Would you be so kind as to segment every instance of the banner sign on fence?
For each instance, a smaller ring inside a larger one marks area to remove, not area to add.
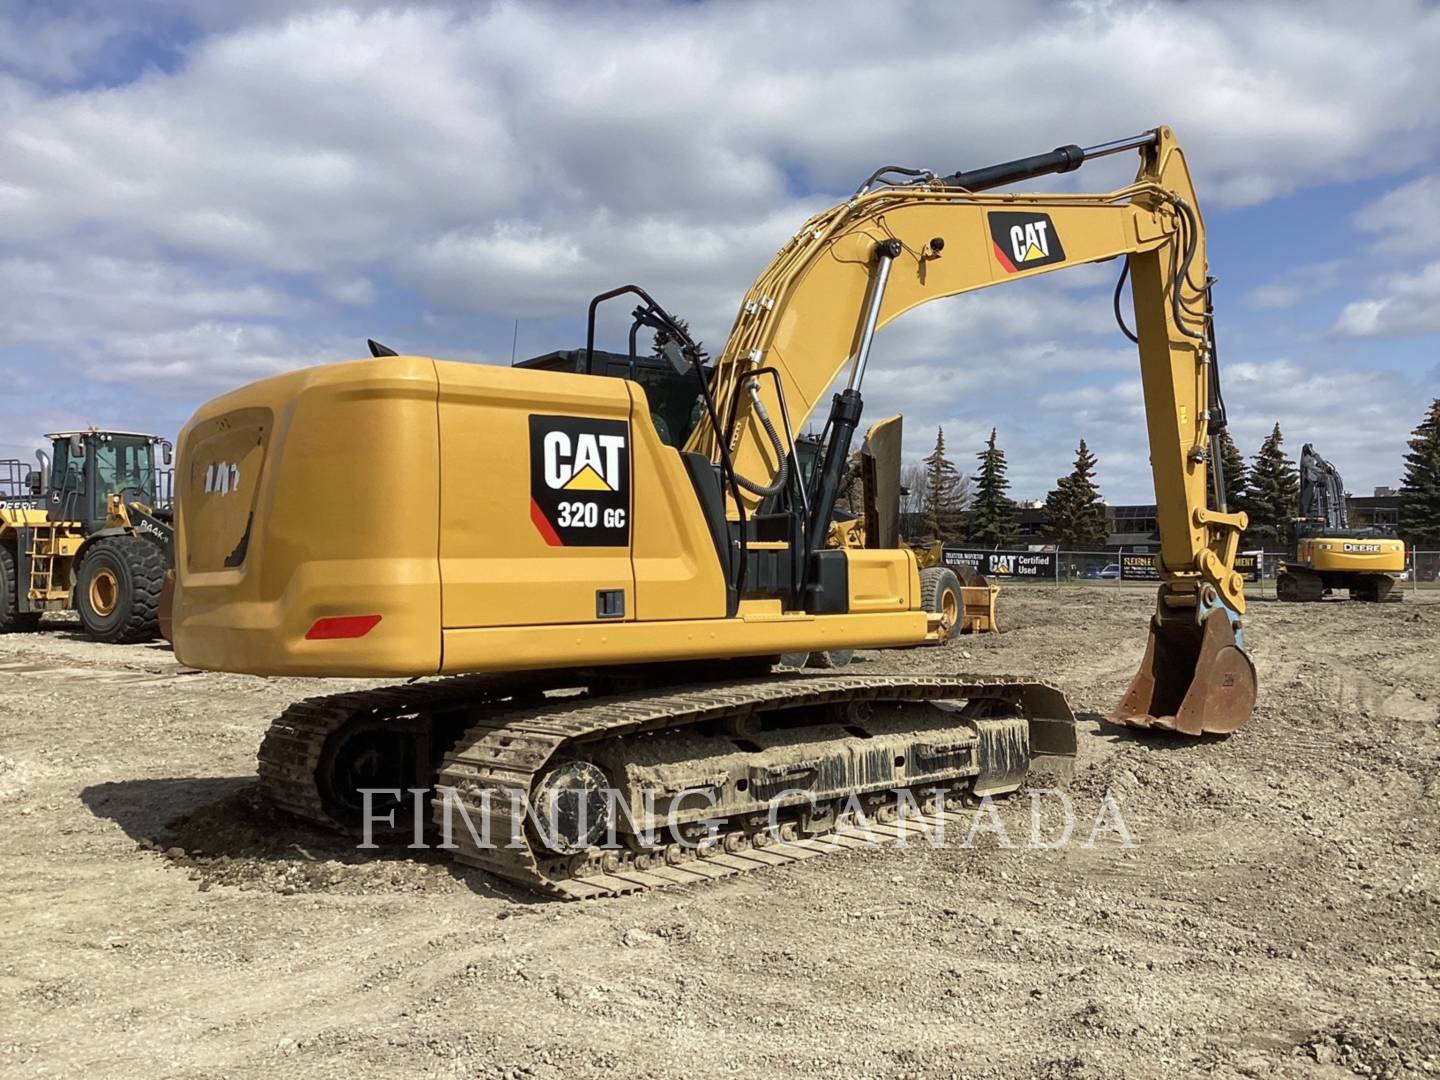
[[[944,561],[947,566],[969,568],[988,577],[1001,578],[1021,578],[1055,580],[1057,553],[1049,552],[976,550],[946,547],[944,551]]]
[[[1156,556],[1152,554],[1122,554],[1120,556],[1120,580],[1125,581],[1160,581],[1159,574],[1156,565]]]
[[[1237,554],[1233,569],[1249,582],[1257,582],[1261,580],[1261,572],[1260,557],[1254,554]]]

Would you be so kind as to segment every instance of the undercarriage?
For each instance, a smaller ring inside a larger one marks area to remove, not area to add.
[[[1058,689],[1008,677],[764,676],[636,688],[644,677],[551,672],[535,677],[453,679],[300,701],[274,722],[259,752],[262,788],[273,804],[315,823],[359,833],[378,820],[401,844],[426,835],[462,863],[559,899],[585,899],[691,882],[777,865],[865,843],[855,828],[893,834],[896,806],[914,808],[910,828],[935,828],[964,800],[1016,791],[1036,757],[1074,757],[1074,716]]]

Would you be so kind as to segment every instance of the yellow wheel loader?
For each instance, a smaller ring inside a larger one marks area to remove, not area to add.
[[[407,808],[429,813],[458,861],[558,898],[600,897],[739,873],[850,846],[845,822],[908,795],[928,821],[944,820],[955,800],[1018,790],[1035,758],[1075,754],[1074,716],[1060,691],[1045,683],[1005,676],[772,673],[781,653],[918,645],[944,633],[944,615],[926,611],[916,554],[904,546],[828,547],[833,511],[862,411],[861,390],[875,332],[921,303],[1074,266],[1119,259],[1130,281],[1161,533],[1160,588],[1144,660],[1112,721],[1197,735],[1234,732],[1252,713],[1256,681],[1240,628],[1246,600],[1233,560],[1246,517],[1206,498],[1223,421],[1204,232],[1184,154],[1167,127],[1096,147],[1076,146],[963,173],[880,169],[847,200],[811,218],[781,249],[744,297],[722,354],[710,368],[681,325],[636,285],[605,292],[591,302],[586,350],[569,371],[512,368],[394,355],[306,369],[243,387],[202,406],[181,434],[173,642],[180,662],[207,669],[273,675],[443,678],[298,702],[273,723],[259,751],[261,786],[272,803],[311,821],[359,830],[377,819],[408,829]],[[633,303],[630,359],[639,329],[662,330],[671,371],[604,371],[594,344],[597,307],[620,296]],[[991,190],[1123,151],[1139,154],[1136,181],[1108,194],[992,194]],[[796,436],[837,377],[816,466],[806,478],[796,466]]]
[[[944,563],[943,542],[934,541],[922,548],[915,548],[922,589],[922,600],[927,611],[942,613],[953,634],[1000,632],[997,611],[998,598],[1001,590],[975,568],[967,566],[951,566]]]
[[[173,529],[168,511],[160,507],[162,466],[171,463],[172,445],[155,435],[92,429],[49,435],[54,455],[37,450],[38,469],[28,469],[18,460],[0,461],[0,632],[36,630],[43,612],[75,609],[86,633],[97,642],[124,643],[147,641],[159,635],[160,593],[172,559]]]
[[[1276,578],[1277,598],[1282,601],[1301,602],[1319,601],[1337,589],[1346,589],[1351,600],[1378,602],[1389,600],[1394,583],[1405,568],[1405,546],[1392,529],[1378,527],[1350,528],[1343,480],[1337,469],[1306,443],[1302,449],[1300,468],[1301,517],[1296,526],[1296,552],[1294,560],[1281,566]]]

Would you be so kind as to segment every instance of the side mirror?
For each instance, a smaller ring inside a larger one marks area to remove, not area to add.
[[[167,441],[162,444],[162,458],[164,465],[168,466],[172,464],[173,460],[173,445]]]
[[[675,341],[666,341],[661,348],[662,353],[677,373],[683,376],[689,372],[691,365],[682,348]]]
[[[73,459],[83,459],[85,455],[84,444],[84,440],[79,434],[69,436],[69,456]]]

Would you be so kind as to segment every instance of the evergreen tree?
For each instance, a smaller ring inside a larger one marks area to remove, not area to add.
[[[955,466],[946,456],[943,429],[937,429],[937,440],[934,450],[924,461],[923,523],[930,538],[943,541],[951,540],[960,537],[963,490],[963,481]]]
[[[1400,497],[1399,522],[1401,532],[1411,545],[1428,546],[1440,544],[1440,398],[1432,402],[1424,421],[1415,428],[1409,441],[1410,452],[1405,455],[1406,469]]]
[[[997,547],[1016,542],[1019,531],[1018,510],[1015,503],[1004,493],[1010,486],[1005,474],[1007,467],[1004,453],[996,444],[996,431],[993,427],[986,448],[976,455],[980,463],[975,496],[970,509],[966,533],[967,542],[986,547]]]
[[[660,329],[655,332],[652,344],[652,354],[657,357],[663,357],[663,347],[675,336],[665,329]],[[673,321],[689,336],[690,330],[688,322],[685,318],[676,316]],[[695,344],[699,354],[699,359],[703,362],[710,357],[704,349],[703,342],[696,340]],[[677,344],[684,344],[683,340],[676,338]]]
[[[1243,508],[1247,489],[1249,472],[1242,454],[1227,430],[1222,428],[1219,439],[1221,460],[1224,476],[1224,486],[1227,509],[1232,513]]]
[[[1256,546],[1287,547],[1293,542],[1295,520],[1299,512],[1299,478],[1296,464],[1283,452],[1283,436],[1277,422],[1271,434],[1264,440],[1249,472],[1247,490],[1243,506],[1250,519],[1246,537]]]
[[[1073,470],[1070,474],[1057,480],[1057,486],[1047,496],[1044,507],[1051,538],[1064,547],[1085,549],[1104,545],[1108,534],[1105,511],[1094,477],[1096,460],[1082,437],[1079,444]]]

